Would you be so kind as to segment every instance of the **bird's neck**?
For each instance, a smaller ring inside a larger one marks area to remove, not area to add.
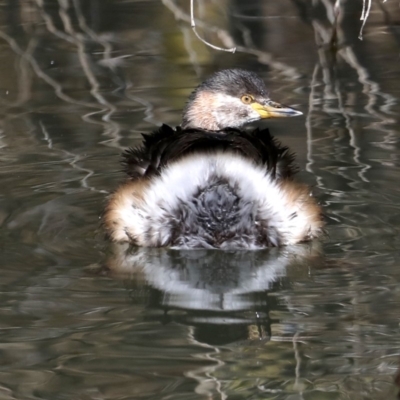
[[[243,125],[246,121],[237,117],[239,113],[236,111],[237,105],[224,95],[219,93],[204,91],[200,92],[195,92],[191,97],[183,113],[182,124],[182,128],[194,128],[212,131],[217,131],[226,128],[238,128]]]
[[[194,97],[186,106],[183,113],[182,124],[182,129],[193,128],[208,130],[219,130],[224,128],[218,120],[217,117],[217,107],[215,95],[210,92],[199,92]]]

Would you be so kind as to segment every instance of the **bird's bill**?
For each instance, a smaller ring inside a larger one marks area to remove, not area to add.
[[[271,118],[290,117],[299,116],[303,114],[303,113],[297,110],[269,100],[266,104],[262,104],[255,102],[250,105],[256,111],[257,111],[261,118],[265,119],[266,118]]]

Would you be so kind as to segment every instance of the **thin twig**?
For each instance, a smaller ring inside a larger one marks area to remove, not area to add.
[[[236,47],[230,48],[222,48],[214,45],[208,42],[202,38],[201,37],[198,33],[196,29],[196,26],[194,16],[194,11],[193,0],[191,0],[190,4],[191,18],[191,27],[197,38],[205,44],[210,47],[216,50],[228,52],[235,53],[236,49]]]
[[[363,30],[370,12],[372,0],[363,0],[363,8],[360,20],[363,21],[362,24],[358,38],[361,40],[363,40]]]
[[[363,21],[358,38],[361,40],[363,40],[363,30],[367,20],[369,16],[372,3],[372,0],[363,0],[363,6],[362,13],[360,19],[362,21]],[[385,1],[387,0],[383,0],[383,3],[387,2]]]
[[[293,80],[297,80],[301,75],[299,71],[294,67],[275,60],[274,56],[269,53],[258,49],[254,47],[236,46],[237,52],[248,54],[255,56],[261,64],[267,65],[271,68],[278,71],[286,76],[290,77]],[[225,30],[211,26],[200,20],[197,21],[197,25],[208,31],[210,31],[218,35],[223,44],[227,47],[233,46],[236,43],[229,33]],[[191,21],[190,15],[185,13],[182,9],[177,6],[173,0],[162,0],[162,2],[174,15],[175,19],[190,23]]]

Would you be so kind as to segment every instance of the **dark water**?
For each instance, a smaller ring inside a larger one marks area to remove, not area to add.
[[[339,19],[335,22],[331,1],[197,1],[200,33],[208,40],[223,47],[239,46],[236,54],[210,50],[195,38],[188,23],[188,2],[115,0],[2,0],[0,11],[0,186],[0,399],[231,399],[330,399],[396,399],[395,375],[400,361],[400,183],[400,103],[400,14],[398,0],[374,1],[362,41],[358,39],[362,1],[341,1]],[[274,134],[296,151],[301,171],[299,178],[313,185],[326,213],[329,236],[320,242],[280,250],[253,252],[184,252],[110,247],[104,239],[98,222],[107,195],[122,179],[117,159],[122,149],[140,142],[140,133],[149,131],[162,122],[178,125],[183,104],[191,89],[213,70],[239,66],[257,71],[266,80],[275,100],[303,109],[305,117],[268,123]]]

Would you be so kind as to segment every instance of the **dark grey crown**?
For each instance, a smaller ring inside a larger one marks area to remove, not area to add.
[[[268,92],[264,82],[258,75],[250,71],[239,69],[227,69],[215,73],[203,83],[198,86],[193,95],[197,92],[202,90],[227,94],[231,96],[239,97],[246,94],[250,94],[254,96],[261,96],[265,98],[268,97]]]

